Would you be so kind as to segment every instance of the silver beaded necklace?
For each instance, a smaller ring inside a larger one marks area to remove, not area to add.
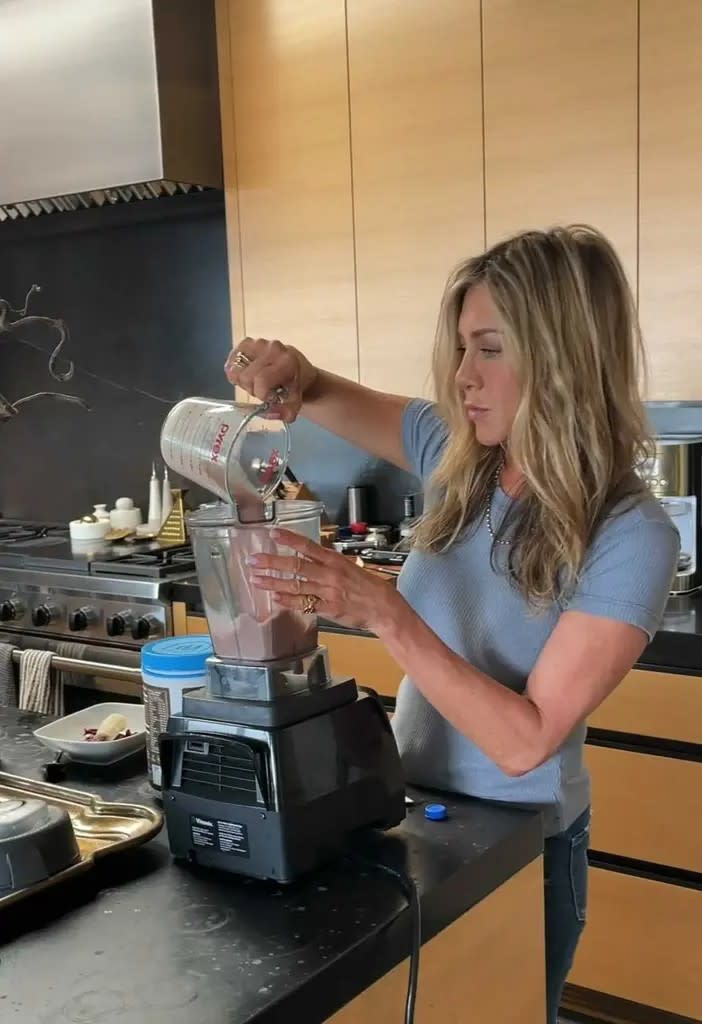
[[[510,546],[511,540],[497,537],[492,522],[491,508],[494,495],[499,486],[501,473],[505,463],[504,458],[500,460],[493,476],[493,483],[488,496],[484,511],[484,518],[488,532],[493,541],[504,546]]]

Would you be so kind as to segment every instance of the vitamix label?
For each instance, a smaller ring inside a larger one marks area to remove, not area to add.
[[[198,815],[191,815],[190,819],[192,843],[195,848],[204,849],[213,849],[223,853],[246,857],[250,856],[247,825],[239,823],[208,818]]]

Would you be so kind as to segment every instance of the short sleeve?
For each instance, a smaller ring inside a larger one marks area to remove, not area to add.
[[[413,399],[405,406],[402,423],[402,436],[405,455],[413,471],[424,483],[431,476],[439,462],[447,440],[448,430],[445,422],[438,414],[435,404],[419,399]]]
[[[566,610],[576,610],[632,624],[645,632],[650,640],[659,629],[677,568],[680,546],[679,534],[661,505],[652,498],[626,511],[614,515],[605,522],[591,548],[577,586],[565,606]]]

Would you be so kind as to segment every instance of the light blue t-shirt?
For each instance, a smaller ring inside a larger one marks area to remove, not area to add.
[[[680,536],[660,504],[654,498],[646,498],[637,505],[605,520],[594,541],[573,594],[536,615],[499,565],[506,560],[506,549],[499,553],[496,569],[491,564],[492,539],[484,521],[470,529],[444,554],[411,550],[398,581],[398,590],[417,613],[453,652],[515,692],[523,693],[530,674],[562,611],[568,608],[633,624],[652,637],[660,625],[678,558]],[[552,758],[524,776],[511,778],[435,710],[409,678],[402,680],[393,725],[408,782],[484,798],[542,808],[546,835],[553,835],[569,827],[590,803],[590,780],[582,757],[586,726],[579,724]],[[414,400],[407,404],[403,418],[403,439],[406,456],[418,477],[426,484],[438,462],[446,442],[447,428],[430,403]],[[493,499],[492,520],[497,527],[512,500],[498,487]],[[577,687],[577,679],[565,677],[563,687]]]

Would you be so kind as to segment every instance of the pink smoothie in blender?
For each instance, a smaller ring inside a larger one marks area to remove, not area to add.
[[[249,556],[255,553],[293,554],[272,539],[271,530],[278,525],[319,541],[322,503],[306,501],[277,501],[272,507],[275,516],[267,521],[251,523],[241,521],[235,508],[223,505],[205,506],[188,518],[202,598],[215,652],[220,658],[249,661],[270,661],[307,653],[317,645],[317,616],[281,608],[273,603],[272,594],[256,589],[249,580]]]

